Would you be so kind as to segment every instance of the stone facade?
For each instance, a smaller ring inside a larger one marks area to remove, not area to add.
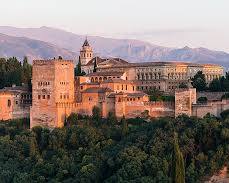
[[[31,127],[38,125],[43,126],[58,127],[62,126],[57,119],[57,106],[56,108],[57,103],[71,103],[75,100],[74,93],[74,65],[72,61],[64,60],[36,60],[33,61],[32,82],[32,94],[33,92],[31,112],[30,115]]]
[[[103,117],[107,117],[108,113],[113,112],[120,119],[123,115],[129,118],[133,118],[141,115],[145,112],[151,117],[174,116],[174,104],[165,102],[150,102],[147,94],[137,90],[137,86],[135,82],[123,79],[126,77],[114,78],[112,74],[111,79],[109,75],[107,79],[98,80],[98,82],[91,82],[92,78],[83,76],[74,78],[74,66],[72,61],[62,60],[33,60],[32,86],[33,86],[32,90],[33,94],[31,111],[30,113],[31,127],[38,126],[44,126],[52,128],[55,127],[62,127],[66,119],[72,112],[87,115],[92,115],[92,110],[94,106],[98,106],[101,109]],[[117,76],[122,76],[118,74]]]
[[[4,87],[6,88],[0,90],[0,120],[8,120],[22,118],[28,118],[30,113],[30,107],[32,102],[31,93],[28,88],[27,86],[14,86],[14,85],[11,87]]]
[[[183,114],[190,116],[192,116],[192,105],[196,103],[196,89],[194,88],[190,89],[180,89],[176,90],[175,97],[175,115],[176,117]]]

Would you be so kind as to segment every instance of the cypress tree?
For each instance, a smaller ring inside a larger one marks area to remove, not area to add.
[[[179,146],[178,141],[177,133],[174,133],[174,140],[173,151],[173,155],[172,172],[172,182],[175,183],[185,183],[185,169],[183,156]]]
[[[94,66],[93,72],[96,72],[97,66],[97,57],[95,57]]]
[[[128,124],[125,118],[125,116],[123,116],[121,120],[121,126],[122,132],[122,136],[125,136],[128,132],[129,131]]]
[[[81,59],[79,55],[79,58],[77,66],[75,70],[75,75],[77,76],[81,76],[82,75],[81,66]]]

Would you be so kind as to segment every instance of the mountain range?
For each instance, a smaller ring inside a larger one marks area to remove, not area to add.
[[[24,55],[28,56],[30,60],[35,59],[44,59],[56,57],[60,55],[64,58],[76,60],[80,49],[85,39],[86,35],[78,35],[73,33],[58,29],[48,27],[32,28],[20,28],[5,26],[0,26],[0,57],[5,57],[16,56],[21,59]],[[219,64],[229,69],[229,54],[221,51],[215,51],[204,48],[192,48],[188,47],[178,48],[172,48],[155,45],[148,42],[129,39],[117,39],[94,36],[88,36],[89,42],[94,49],[95,55],[103,57],[119,57],[128,61],[133,62],[158,61],[186,61],[198,63],[208,63]]]

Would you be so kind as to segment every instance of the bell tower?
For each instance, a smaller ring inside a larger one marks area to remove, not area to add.
[[[86,65],[93,57],[93,52],[92,48],[89,44],[87,38],[85,39],[87,40],[85,40],[81,50],[80,51],[80,55],[81,63],[82,65]]]

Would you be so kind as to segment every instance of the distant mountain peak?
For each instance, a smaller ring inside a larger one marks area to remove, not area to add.
[[[222,65],[229,68],[229,54],[221,51],[216,51],[210,50],[206,48],[191,48],[188,46],[181,48],[172,48],[155,45],[148,42],[131,39],[120,39],[106,38],[98,36],[88,36],[88,40],[93,48],[96,55],[103,57],[119,57],[128,61],[136,62],[155,61],[171,61],[169,60],[185,61],[203,63],[213,63]],[[27,37],[32,41],[39,40],[45,42],[50,45],[55,49],[60,50],[61,54],[72,55],[78,55],[82,45],[85,39],[85,35],[79,35],[60,29],[44,26],[37,28],[18,28],[6,26],[0,26],[0,33],[16,37]],[[0,46],[0,51],[1,55],[10,55],[14,56],[21,55],[19,48],[16,44],[11,47],[8,47],[4,41]],[[31,47],[28,48],[30,54],[36,57],[48,57],[49,54],[44,54],[45,51],[44,44],[41,44],[39,49],[40,42],[36,42],[40,52],[35,49],[31,50]],[[28,46],[26,40],[22,38],[21,44],[24,46]],[[26,50],[23,51],[26,53]]]

